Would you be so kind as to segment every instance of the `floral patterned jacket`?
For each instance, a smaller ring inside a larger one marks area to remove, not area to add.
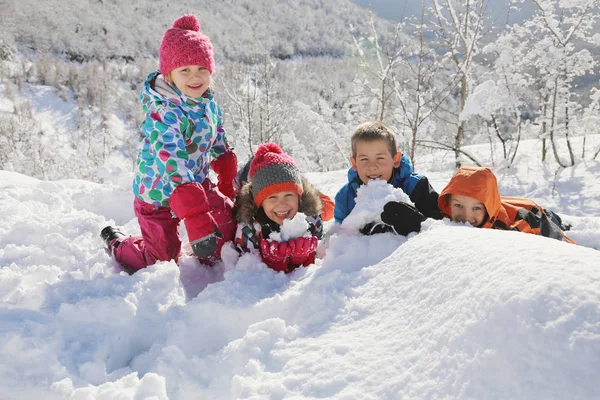
[[[213,91],[209,88],[203,97],[196,99],[188,97],[166,81],[156,70],[150,74],[145,82],[140,98],[146,117],[140,128],[143,135],[139,154],[137,159],[133,187],[134,194],[143,201],[158,206],[168,206],[168,201],[173,191],[178,185],[189,182],[203,182],[208,173],[211,161],[231,149],[228,143],[226,133],[222,126],[222,113],[214,98]]]

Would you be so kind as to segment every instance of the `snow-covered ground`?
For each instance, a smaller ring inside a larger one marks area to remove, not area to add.
[[[586,161],[561,172],[533,161],[536,142],[529,142],[511,169],[496,168],[502,195],[525,195],[558,212],[573,228],[569,235],[581,245],[577,246],[526,234],[476,229],[447,221],[425,221],[422,232],[405,238],[388,234],[363,237],[347,232],[334,234],[320,248],[316,265],[285,275],[268,269],[249,254],[238,259],[232,251],[225,251],[225,263],[209,269],[187,256],[179,264],[161,263],[128,277],[105,252],[98,234],[106,224],[118,224],[131,234],[140,232],[133,214],[129,175],[118,165],[106,166],[104,185],[80,180],[41,181],[9,171],[0,171],[0,373],[0,399],[434,399],[600,399],[600,178],[600,161]],[[453,173],[451,158],[422,158],[417,170],[427,175],[439,192]],[[332,197],[345,181],[346,171],[306,174],[309,180]]]

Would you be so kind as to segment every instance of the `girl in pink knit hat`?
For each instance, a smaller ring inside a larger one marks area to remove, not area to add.
[[[141,126],[143,138],[136,165],[133,187],[134,195],[134,210],[140,224],[141,236],[126,237],[118,228],[108,226],[102,230],[101,236],[117,261],[131,273],[159,261],[178,260],[182,248],[178,229],[180,220],[184,221],[193,252],[202,261],[210,263],[220,257],[220,249],[224,242],[232,240],[235,232],[232,200],[235,196],[233,184],[237,169],[237,160],[222,125],[222,114],[210,85],[215,66],[213,47],[208,37],[201,32],[199,20],[192,14],[179,17],[164,34],[159,50],[160,70],[151,73],[146,80],[140,97],[146,116]],[[218,176],[218,184],[214,184],[207,177],[210,167]]]
[[[239,252],[253,252],[259,254],[266,265],[277,271],[290,272],[299,266],[308,266],[314,262],[317,244],[323,233],[322,214],[332,214],[334,205],[330,199],[315,188],[301,175],[292,158],[288,155],[275,142],[259,145],[250,164],[249,173],[249,181],[242,186],[236,205],[236,217],[238,224],[235,240]],[[280,233],[284,221],[293,219],[298,212],[306,215],[305,222],[301,228],[307,227],[297,238],[286,238]]]

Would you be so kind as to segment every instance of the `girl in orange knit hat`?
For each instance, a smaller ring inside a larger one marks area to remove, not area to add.
[[[293,159],[274,143],[259,145],[250,164],[249,181],[242,186],[236,202],[236,217],[238,224],[235,240],[239,252],[251,252],[258,253],[269,267],[277,271],[290,272],[299,266],[308,266],[314,262],[317,244],[323,233],[322,217],[324,206],[323,195],[302,176]],[[298,237],[280,241],[278,237],[284,221],[293,219],[297,213],[303,213],[306,217],[305,232]],[[327,212],[331,213],[333,205],[326,202]]]
[[[519,197],[500,196],[496,178],[492,171],[488,168],[466,166],[459,169],[453,176],[448,184],[439,195],[438,202],[439,208],[446,216],[457,222],[467,222],[476,227],[517,231],[526,233],[535,234],[571,243],[575,243],[563,233],[561,217],[550,211],[544,209],[531,200]]]

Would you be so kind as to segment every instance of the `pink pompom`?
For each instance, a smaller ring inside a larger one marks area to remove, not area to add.
[[[182,16],[175,21],[173,25],[174,28],[189,30],[200,32],[200,23],[196,16],[192,14],[188,14]]]
[[[266,143],[264,144],[260,144],[255,153],[255,158],[260,159],[261,159],[266,155],[264,154],[270,153],[283,154],[283,150],[275,143]]]

